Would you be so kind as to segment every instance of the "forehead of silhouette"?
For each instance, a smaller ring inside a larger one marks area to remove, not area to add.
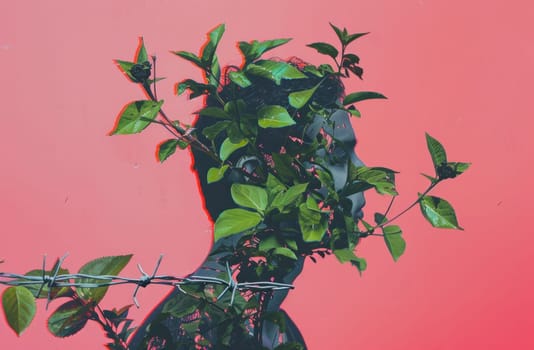
[[[303,137],[303,142],[310,142],[323,129],[336,138],[342,146],[336,148],[334,152],[343,153],[351,159],[356,165],[360,165],[353,151],[356,141],[355,135],[346,112],[338,111],[333,114],[331,118],[334,122],[334,129],[324,123],[324,118],[317,118],[306,124],[298,124],[290,127],[258,129],[256,145],[260,153],[267,155],[278,152],[282,149],[289,139],[295,137],[299,138]],[[254,113],[264,106],[271,105],[279,105],[285,107],[291,115],[299,113],[288,104],[288,96],[291,92],[313,88],[320,81],[318,77],[311,75],[306,79],[284,80],[278,85],[268,79],[255,78],[251,87],[237,90],[224,87],[220,93],[223,100],[242,99],[245,103],[249,113]],[[222,181],[208,184],[206,180],[208,169],[219,166],[213,160],[204,154],[193,149],[194,164],[193,168],[198,178],[204,201],[205,208],[212,220],[215,220],[222,211],[236,206],[232,201],[230,189],[233,182],[246,182],[239,171],[229,171]],[[312,100],[323,106],[335,106],[336,102],[343,96],[344,88],[338,79],[333,78],[322,83],[314,94]],[[214,118],[199,116],[194,124],[199,140],[209,145],[209,141],[202,134],[202,130],[218,121]],[[235,165],[242,164],[255,156],[246,154],[244,148],[234,153],[229,160]],[[333,166],[334,179],[336,187],[342,186],[346,175],[346,162],[344,167]],[[214,142],[220,144],[227,137],[223,131]],[[218,102],[208,99],[205,105],[221,107]],[[327,154],[316,154],[320,157]]]

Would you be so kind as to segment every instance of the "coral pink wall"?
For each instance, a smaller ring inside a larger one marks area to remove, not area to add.
[[[172,95],[172,84],[178,80],[199,74],[192,66],[169,53],[169,49],[197,51],[208,29],[224,21],[228,28],[220,50],[221,62],[240,63],[234,43],[239,40],[292,37],[296,40],[275,52],[281,57],[297,55],[316,63],[322,58],[304,45],[313,41],[334,40],[328,21],[355,31],[369,31],[373,34],[359,40],[357,49],[366,70],[364,82],[353,81],[348,90],[377,90],[387,95],[390,100],[361,103],[362,119],[353,121],[359,137],[358,152],[368,165],[387,165],[400,171],[397,210],[406,205],[427,182],[418,173],[432,171],[425,149],[424,131],[443,141],[452,160],[473,162],[472,169],[449,185],[445,184],[438,192],[456,207],[464,232],[434,230],[414,211],[401,220],[409,248],[397,264],[392,262],[381,239],[367,239],[359,250],[370,266],[362,278],[349,266],[342,266],[332,259],[308,265],[286,304],[312,349],[534,349],[532,313],[534,309],[532,261],[534,237],[529,220],[532,216],[533,125],[532,82],[534,77],[533,6],[527,1],[404,0],[282,1],[73,1],[10,1],[0,5],[1,143],[0,219],[2,271],[23,272],[40,266],[43,253],[51,258],[70,252],[66,263],[73,271],[95,256],[134,253],[133,261],[150,270],[160,253],[166,253],[161,272],[183,275],[195,269],[209,249],[210,225],[202,211],[188,156],[184,151],[161,166],[154,159],[155,145],[167,135],[156,127],[139,136],[106,137],[117,113],[126,102],[143,96],[136,86],[127,82],[112,63],[113,58],[131,59],[139,36],[143,34],[149,53],[158,55],[159,71],[169,78],[159,84],[159,93],[176,117],[188,122],[198,105]],[[76,336],[61,341],[46,333],[44,304],[40,303],[35,323],[19,339],[0,321],[2,349],[99,349],[105,340],[99,327],[92,325]],[[141,309],[132,315],[139,321],[166,292],[165,287],[151,286],[140,293]],[[130,303],[131,287],[114,288],[105,301],[110,307]],[[134,262],[124,273],[137,276]],[[377,205],[368,207],[367,214],[382,208]]]

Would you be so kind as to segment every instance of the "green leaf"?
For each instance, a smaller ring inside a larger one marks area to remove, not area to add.
[[[256,227],[262,220],[261,214],[238,208],[233,209],[229,209],[222,212],[217,219],[214,225],[214,237],[215,241],[225,237],[240,233],[244,231]]]
[[[342,44],[345,44],[346,40],[346,36],[342,30],[341,30],[336,26],[331,23],[330,24],[330,25],[334,30],[337,36]]]
[[[216,47],[218,45],[225,31],[225,24],[223,23],[214,28],[208,35],[211,43],[212,42]]]
[[[301,194],[305,192],[308,185],[308,183],[302,183],[304,184],[299,184],[292,186],[285,191],[279,192],[274,199],[271,205],[276,208],[283,208],[289,206],[301,196]]]
[[[365,259],[357,257],[354,253],[353,250],[347,248],[345,249],[339,249],[333,250],[334,254],[338,260],[342,263],[344,263],[349,262],[359,270],[360,274],[366,269],[367,265]]]
[[[41,290],[41,285],[29,285],[25,286],[32,294],[36,298],[48,298],[49,291],[49,287],[45,284]],[[50,296],[52,299],[70,295],[71,291],[71,287],[53,287],[50,292]],[[37,276],[41,277],[43,274],[43,269],[35,269],[37,270],[32,270],[25,274],[25,276]],[[45,275],[51,276],[54,274],[58,264],[60,263],[58,258],[50,271],[45,271]],[[70,272],[66,269],[60,268],[58,271],[58,275],[68,274]],[[40,296],[37,295],[40,289]]]
[[[273,254],[278,255],[284,256],[288,258],[293,260],[297,260],[298,258],[292,250],[288,248],[284,247],[278,247],[274,249]]]
[[[163,101],[156,102],[145,100],[135,101],[127,105],[120,115],[117,123],[113,130],[110,133],[110,135],[123,134],[131,134],[138,133],[145,129],[155,118],[158,114],[163,103]]]
[[[234,183],[231,187],[231,194],[234,201],[237,204],[244,207],[254,209],[258,211],[262,212],[266,209],[268,202],[268,196],[267,192],[264,188],[256,186],[250,185],[240,184]]]
[[[298,91],[290,93],[288,97],[290,105],[295,108],[298,109],[302,108],[311,98],[319,86],[319,84],[310,89]]]
[[[386,99],[388,98],[379,93],[375,92],[365,91],[360,91],[362,92],[358,92],[352,93],[346,96],[343,101],[343,105],[347,105],[351,104],[365,100],[374,99]]]
[[[72,335],[80,331],[86,324],[89,318],[89,307],[78,300],[72,300],[63,304],[55,310],[48,320],[48,329],[54,336],[64,338]]]
[[[359,33],[351,34],[346,37],[345,44],[346,45],[350,44],[350,43],[359,38],[368,34],[370,33],[368,32],[364,32],[366,33]]]
[[[296,123],[291,117],[288,112],[284,107],[277,105],[272,105],[268,106],[264,106],[257,112],[258,116],[258,125],[263,128],[279,128],[288,126],[296,124]]]
[[[255,40],[249,43],[245,42],[239,42],[238,46],[243,55],[245,59],[245,65],[261,57],[262,54],[273,49],[282,45],[290,41],[292,39],[273,39],[275,40],[270,40],[259,42]]]
[[[322,42],[318,42],[307,45],[307,46],[316,49],[319,53],[330,56],[331,57],[335,59],[338,55],[338,51],[335,47],[330,44]]]
[[[115,62],[119,67],[128,77],[132,82],[137,82],[135,78],[132,75],[130,71],[131,69],[136,63],[127,61],[124,61],[116,59]]]
[[[394,175],[396,172],[390,169],[378,167],[374,167],[370,168],[363,166],[358,167],[352,164],[350,164],[349,172],[351,183],[350,185],[361,185],[365,187],[361,182],[373,185],[379,194],[385,194],[396,195],[398,194],[395,188],[395,179]]]
[[[207,107],[199,111],[199,115],[204,116],[221,119],[231,119],[231,117],[224,109],[217,107]]]
[[[183,93],[188,89],[191,91],[189,98],[192,99],[209,93],[213,91],[215,87],[209,84],[205,84],[197,82],[191,79],[185,79],[176,85],[176,91],[177,95],[181,95]]]
[[[278,85],[280,85],[282,79],[299,79],[306,78],[306,75],[292,65],[288,63],[269,60],[263,60],[247,66],[246,73],[258,76],[269,79],[273,81]]]
[[[259,244],[258,249],[263,252],[268,252],[273,249],[280,247],[281,247],[280,243],[278,241],[275,236],[271,235],[261,240]]]
[[[226,138],[221,145],[220,152],[219,150],[220,158],[223,161],[227,160],[230,155],[237,150],[244,147],[249,143],[248,139],[243,139],[239,142],[238,143],[234,143],[228,138]]]
[[[226,120],[222,121],[220,121],[213,124],[207,127],[206,127],[202,130],[202,134],[208,138],[210,140],[214,140],[217,136],[220,133],[228,128],[232,121]]]
[[[420,202],[420,207],[423,215],[431,225],[437,228],[449,228],[463,230],[458,224],[454,209],[447,201],[438,197],[430,196],[424,196]]]
[[[436,170],[441,164],[447,163],[447,158],[446,153],[444,148],[439,141],[434,138],[427,133],[425,133],[426,137],[427,146],[432,159],[433,164]]]
[[[402,236],[402,232],[399,226],[395,225],[390,225],[392,226],[387,226],[382,228],[386,245],[391,255],[396,262],[400,256],[404,253],[406,247],[406,243]]]
[[[128,263],[132,256],[130,253],[129,255],[115,256],[109,256],[98,258],[87,263],[80,268],[79,272],[80,274],[99,275],[117,275]],[[97,288],[77,288],[78,295],[83,299],[87,301],[93,301],[97,303],[104,297],[107,291],[108,287],[101,287]],[[110,280],[98,279],[93,279],[83,278],[78,281],[84,283],[98,284]]]
[[[217,182],[221,180],[229,167],[229,165],[224,165],[219,168],[217,168],[213,167],[208,170],[207,175],[207,183],[209,184]]]
[[[228,75],[231,81],[243,88],[245,88],[251,85],[252,84],[251,82],[243,71],[231,71]]]
[[[184,142],[177,139],[169,139],[159,144],[157,148],[157,156],[158,160],[162,163],[170,156],[175,153],[177,146],[180,146],[181,149],[184,143]],[[186,148],[187,147],[187,143],[185,143]]]
[[[310,209],[306,203],[302,203],[299,207],[298,218],[299,225],[303,236],[304,241],[309,242],[316,242],[321,241],[328,227],[328,220],[321,213],[316,210]]]
[[[191,62],[200,68],[204,69],[204,64],[198,56],[193,53],[184,51],[174,51],[173,53],[182,58],[186,60]]]
[[[2,303],[5,316],[9,326],[19,336],[24,332],[31,323],[36,313],[36,306],[35,299],[31,292],[26,288],[22,286],[17,286],[13,287],[9,287],[5,289],[2,295]]]
[[[171,315],[177,318],[181,318],[188,315],[192,314],[198,307],[201,301],[192,296],[187,294],[180,293],[176,294],[163,305],[162,313]]]
[[[135,63],[141,63],[146,62],[148,61],[148,57],[147,52],[145,47],[143,38],[141,36],[139,39],[139,45],[135,60]]]
[[[470,167],[471,163],[453,162],[448,162],[447,165],[451,167],[455,170],[457,176],[458,175],[459,175],[466,171]]]

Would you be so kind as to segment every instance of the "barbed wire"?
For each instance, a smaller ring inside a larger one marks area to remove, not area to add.
[[[157,275],[163,257],[163,253],[158,259],[151,275],[145,272],[140,264],[136,265],[141,274],[141,278],[134,278],[112,275],[95,275],[79,273],[73,274],[60,274],[60,269],[68,254],[66,254],[59,259],[51,275],[47,274],[46,267],[46,255],[43,259],[42,272],[41,276],[34,276],[3,272],[0,271],[0,285],[15,286],[40,286],[35,296],[39,298],[44,288],[48,288],[46,308],[52,299],[51,294],[53,288],[69,287],[86,288],[96,288],[127,284],[136,284],[132,297],[136,307],[140,307],[137,297],[140,288],[144,288],[150,285],[163,285],[176,286],[183,294],[189,294],[180,286],[191,284],[215,284],[224,285],[225,289],[217,297],[217,301],[221,299],[228,291],[231,291],[230,305],[233,305],[235,295],[237,291],[262,291],[269,290],[273,291],[280,290],[294,289],[294,285],[268,281],[246,282],[237,282],[228,263],[226,263],[226,279],[216,277],[192,275],[185,277],[178,277],[170,275]],[[98,282],[76,281],[82,279],[98,280]]]

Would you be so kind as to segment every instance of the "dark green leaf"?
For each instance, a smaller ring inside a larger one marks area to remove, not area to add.
[[[101,257],[91,261],[82,266],[79,271],[80,274],[99,275],[117,275],[128,263],[132,256],[130,253],[129,255]],[[103,298],[107,291],[108,287],[101,287],[97,288],[77,288],[78,295],[83,299],[87,301],[93,301],[97,303]],[[81,283],[88,283],[97,284],[110,280],[96,279],[91,279],[83,278],[78,281]]]
[[[193,53],[184,51],[174,51],[173,53],[186,60],[191,62],[200,68],[204,69],[205,66],[204,65],[199,57]]]
[[[32,294],[36,298],[48,298],[49,290],[51,299],[58,298],[64,296],[69,296],[71,293],[71,287],[53,287],[51,292],[46,284],[41,289],[41,285],[29,285],[25,286]],[[25,276],[43,276],[43,270],[38,269],[36,270],[32,270],[25,274]],[[50,271],[45,271],[45,275],[51,276],[55,273],[57,266],[60,263],[58,258]],[[60,268],[57,274],[60,275],[68,274],[70,272],[66,269]],[[40,291],[39,296],[36,294]]]
[[[272,155],[274,163],[274,168],[279,178],[283,181],[287,183],[291,183],[298,175],[293,165],[293,157],[287,154],[273,153]]]
[[[268,197],[267,192],[264,188],[256,186],[250,185],[240,184],[234,183],[231,187],[231,194],[234,201],[237,204],[244,207],[258,210],[258,211],[262,212],[266,209],[268,202]]]
[[[135,101],[127,105],[120,115],[117,123],[113,130],[109,133],[112,135],[119,134],[131,134],[138,133],[145,129],[155,118],[158,114],[163,103],[163,101],[155,102],[153,101],[144,100],[140,101]]]
[[[31,323],[36,313],[36,306],[35,299],[31,292],[26,288],[22,286],[14,286],[6,288],[2,295],[2,303],[5,316],[9,326],[19,337]]]
[[[346,96],[343,101],[343,105],[348,105],[365,100],[374,99],[384,99],[388,98],[379,93],[375,92],[365,91],[360,91],[362,92],[358,92],[352,93]]]
[[[177,318],[181,318],[188,315],[192,314],[198,307],[201,301],[194,297],[187,294],[179,293],[173,296],[172,298],[165,302],[162,312],[165,314],[169,314]]]
[[[367,33],[359,33],[351,34],[346,37],[345,45],[347,45],[351,43],[353,41],[365,35],[369,34],[369,32],[365,32]]]
[[[273,81],[279,86],[282,79],[299,79],[306,78],[306,75],[292,65],[288,63],[277,61],[267,60],[263,60],[247,66],[246,71],[247,74],[250,74],[263,77],[269,79]]]
[[[459,175],[466,171],[470,166],[471,164],[472,163],[453,162],[448,162],[447,165],[453,168],[457,176],[458,175]]]
[[[180,142],[180,140],[176,139],[169,139],[158,145],[157,152],[157,156],[159,161],[162,163],[170,156],[175,153],[177,146],[179,146]],[[187,146],[187,142],[185,145]]]
[[[330,25],[334,30],[337,36],[342,44],[345,44],[346,40],[346,36],[342,30],[341,30],[336,26],[331,23],[330,24]]]
[[[382,214],[377,212],[377,213],[374,214],[374,220],[377,225],[381,225],[387,222],[388,221],[386,217]]]
[[[219,168],[215,168],[215,167],[209,169],[207,173],[207,183],[209,184],[220,181],[224,176],[224,175],[229,167],[229,165],[224,165]]]
[[[288,97],[290,105],[295,108],[298,109],[302,108],[311,98],[319,86],[320,85],[317,85],[313,87],[313,88],[305,90],[298,91],[290,93]]]
[[[215,87],[209,84],[205,84],[197,82],[191,79],[186,79],[176,85],[176,91],[177,95],[180,95],[189,89],[191,93],[190,92],[189,98],[191,99],[210,93]]]
[[[284,107],[276,105],[269,106],[264,106],[257,112],[258,116],[258,125],[263,128],[279,128],[288,126],[296,124],[296,123],[291,117],[288,112]]]
[[[207,107],[199,111],[200,116],[206,116],[214,118],[223,119],[231,119],[231,117],[224,109],[217,107]]]
[[[242,209],[237,208],[235,209],[229,209],[222,212],[217,219],[214,225],[214,236],[216,241],[224,237],[230,236],[255,227],[262,221],[261,215],[257,213]]]
[[[436,169],[441,165],[444,163],[447,163],[447,158],[445,150],[439,141],[438,141],[431,136],[427,133],[426,134],[426,138],[427,146],[431,156],[435,169]]]
[[[243,71],[231,71],[228,76],[229,76],[230,80],[239,86],[243,88],[245,88],[251,85],[252,84],[251,82]]]
[[[335,59],[336,58],[338,54],[338,50],[333,46],[327,43],[321,42],[317,42],[308,45],[306,46],[316,49],[319,53],[330,56],[331,57]]]
[[[454,209],[452,207],[447,201],[438,197],[430,196],[424,196],[420,202],[420,207],[423,214],[427,221],[431,223],[433,227],[442,228],[451,228],[456,229],[463,230],[458,224]]]
[[[396,262],[400,256],[404,253],[406,246],[405,241],[402,236],[402,232],[399,226],[395,225],[390,225],[392,226],[387,226],[382,228],[386,245],[391,255]]]
[[[357,257],[354,253],[352,249],[351,249],[345,248],[347,249],[337,249],[333,251],[337,259],[342,263],[351,262],[352,265],[358,268],[360,274],[366,269],[367,265],[365,259]]]
[[[234,143],[228,138],[226,138],[221,145],[220,152],[220,159],[223,161],[227,160],[230,155],[237,150],[244,147],[248,144],[248,140],[247,139],[243,139],[239,142],[238,143]]]
[[[88,316],[89,308],[78,300],[71,300],[62,305],[57,309],[54,312],[48,319],[48,329],[54,336],[64,338],[72,335],[83,329],[88,320]]]
[[[231,123],[231,121],[227,120],[223,120],[225,121],[220,121],[213,124],[207,127],[206,127],[202,130],[202,134],[205,136],[210,140],[214,140],[218,134],[227,129]]]

